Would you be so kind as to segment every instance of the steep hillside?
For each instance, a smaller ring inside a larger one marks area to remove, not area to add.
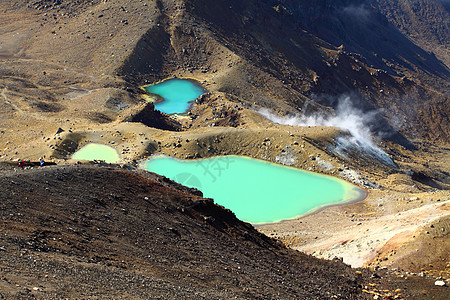
[[[232,1],[217,1],[212,5],[200,0],[191,2],[190,12],[207,21],[208,26],[218,33],[220,38],[228,42],[228,48],[253,65],[275,77],[286,85],[321,104],[336,108],[338,95],[353,94],[353,104],[367,110],[382,109],[391,126],[398,128],[406,135],[416,138],[418,134],[448,139],[447,131],[448,121],[448,90],[449,70],[442,62],[413,43],[392,25],[380,12],[363,1],[272,1],[236,3]],[[305,108],[305,99],[294,95],[282,97],[295,109]],[[255,85],[258,79],[246,77],[247,81]],[[245,99],[241,94],[236,87],[231,91]],[[258,104],[259,97],[253,97]],[[428,133],[421,130],[428,127]]]
[[[429,52],[434,54],[449,67],[450,61],[449,53],[450,29],[450,2],[437,0],[432,1],[426,0],[427,1],[408,0],[396,1],[378,0],[377,3],[380,10],[394,26],[396,26],[404,35]]]
[[[259,233],[250,225],[237,220],[231,212],[213,204],[212,200],[200,198],[198,191],[188,189],[155,175],[95,166],[67,166],[25,170],[9,173],[2,172],[0,179],[0,225],[2,233],[0,240],[0,297],[34,296],[38,298],[130,297],[145,298],[161,297],[222,299],[227,298],[292,298],[322,299],[334,296],[340,299],[364,299],[361,286],[369,274],[360,275],[339,261],[322,261],[288,249],[271,239]]]
[[[73,115],[91,122],[110,122],[116,119],[118,114],[101,106],[92,107],[92,112],[76,113],[67,100],[71,88],[95,89],[100,96],[105,88],[121,88],[139,98],[138,86],[172,76],[192,76],[203,81],[210,91],[227,93],[239,101],[288,113],[323,111],[337,107],[340,95],[351,95],[352,103],[364,111],[377,110],[381,112],[373,124],[375,131],[383,132],[383,137],[407,145],[397,131],[413,140],[425,137],[432,140],[449,141],[448,91],[449,69],[438,57],[445,61],[445,51],[436,56],[426,51],[395,27],[401,25],[388,12],[393,11],[409,20],[407,12],[380,2],[379,8],[366,1],[233,1],[171,0],[142,2],[102,1],[2,1],[4,16],[1,29],[2,87],[9,98],[17,97],[18,107],[25,110]],[[424,25],[419,27],[424,33],[424,38],[433,35],[432,41],[445,41],[445,13],[434,5],[436,31]],[[411,19],[425,24],[425,16]],[[425,12],[431,11],[423,4]]]
[[[445,43],[447,33],[445,29],[448,25],[448,20],[443,10],[436,7],[437,1],[378,1],[380,9],[375,6],[376,1],[358,0],[345,0],[341,1],[324,1],[314,4],[309,1],[286,1],[286,12],[292,14],[302,27],[336,46],[343,45],[348,51],[362,55],[368,64],[395,74],[396,66],[414,72],[423,71],[448,80],[449,70],[438,59],[409,40],[409,37],[395,28],[400,23],[396,20],[385,18],[384,13],[392,18],[392,14],[402,18],[404,22],[409,22],[415,24],[416,29],[435,36],[429,43]],[[392,6],[388,13],[387,9],[388,6]],[[415,9],[416,15],[411,14]],[[431,22],[435,25],[434,31]],[[427,13],[429,19],[425,19]],[[428,20],[432,17],[433,21]],[[422,11],[422,15],[418,11]]]
[[[376,295],[405,296],[418,295],[416,289],[422,286],[435,293],[435,298],[444,294],[428,280],[413,278],[409,284],[403,279],[382,271],[376,273],[365,270],[358,271],[350,268],[339,260],[327,261],[317,259],[286,248],[276,241],[259,233],[249,224],[241,222],[229,211],[214,204],[212,200],[202,198],[198,191],[186,188],[154,174],[100,166],[70,166],[48,167],[13,171],[13,165],[1,164],[0,179],[0,278],[0,297],[31,297],[51,299],[68,298],[150,298],[207,299],[242,298],[359,299],[369,299]]]

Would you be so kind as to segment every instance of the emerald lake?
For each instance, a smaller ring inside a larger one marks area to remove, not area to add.
[[[117,151],[113,148],[109,146],[101,144],[91,143],[86,145],[74,153],[71,158],[75,160],[103,160],[108,163],[114,163],[120,161],[120,157]]]
[[[202,95],[206,90],[197,82],[193,80],[183,79],[169,79],[158,83],[144,87],[147,92],[158,95],[160,100],[155,103],[155,109],[168,114],[181,113],[185,113],[190,108],[192,101]]]
[[[143,162],[141,168],[167,177],[181,184],[201,190],[205,197],[213,198],[215,202],[233,211],[239,219],[255,224],[262,223],[270,223],[297,217],[313,211],[324,206],[360,200],[365,197],[366,191],[344,180],[329,176],[319,174],[243,156],[220,156],[206,159],[188,160],[180,160],[165,156],[156,156]]]

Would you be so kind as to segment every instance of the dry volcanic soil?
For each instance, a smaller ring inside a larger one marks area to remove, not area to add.
[[[449,9],[447,0],[338,0],[334,1],[278,0],[152,0],[132,1],[110,0],[1,0],[0,11],[0,298],[189,298],[220,299],[229,298],[334,299],[448,299],[450,270],[450,190]],[[222,155],[241,155],[342,178],[368,191],[363,201],[327,207],[313,213],[277,223],[253,225],[238,220],[232,212],[202,197],[202,193],[138,168],[140,162],[159,153],[180,159],[207,158]],[[155,109],[155,97],[142,87],[171,78],[184,78],[197,81],[205,90],[186,113],[166,114]],[[91,142],[112,146],[121,158],[117,164],[72,160],[72,154]],[[27,165],[19,169],[18,161],[24,159]],[[47,162],[38,168],[40,157]]]
[[[1,248],[0,265],[0,295],[5,298],[160,298],[178,298],[211,299],[236,298],[364,299],[379,295],[407,297],[418,292],[407,288],[418,279],[401,278],[382,270],[375,272],[353,269],[338,260],[328,261],[315,258],[287,248],[279,242],[258,232],[250,224],[239,221],[232,212],[214,204],[211,199],[202,198],[199,191],[186,188],[155,174],[115,167],[92,165],[57,166],[11,171],[12,166],[2,164],[0,203]],[[421,279],[419,286],[427,286],[418,294],[424,296],[437,292],[436,297],[444,294],[429,280]]]

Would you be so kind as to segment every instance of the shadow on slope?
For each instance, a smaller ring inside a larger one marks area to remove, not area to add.
[[[348,51],[360,53],[367,59],[367,63],[372,64],[379,68],[395,73],[387,64],[385,60],[396,63],[411,70],[418,68],[426,73],[435,75],[443,79],[448,79],[450,75],[450,70],[432,54],[428,53],[413,43],[396,28],[377,10],[366,0],[349,0],[312,2],[304,0],[298,1],[286,0],[286,13],[292,16],[298,25],[335,46],[343,45]]]

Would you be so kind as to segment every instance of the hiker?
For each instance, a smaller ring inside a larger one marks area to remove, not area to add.
[[[45,163],[44,159],[42,157],[38,160],[40,161],[40,166],[43,167]]]
[[[23,159],[19,161],[19,167],[23,167],[22,168],[26,166],[24,165],[26,165],[24,160]]]

